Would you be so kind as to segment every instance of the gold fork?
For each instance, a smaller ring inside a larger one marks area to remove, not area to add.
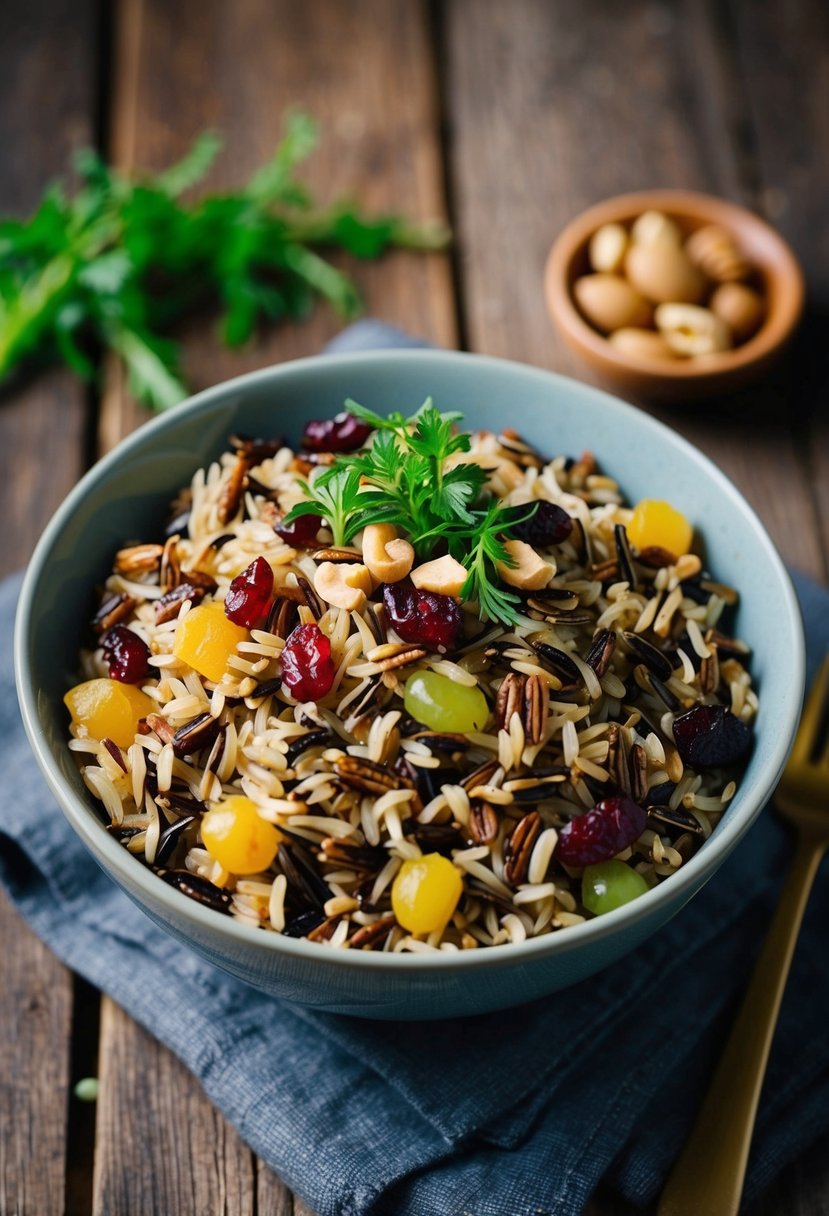
[[[795,851],[769,932],[711,1084],[688,1139],[669,1176],[658,1207],[658,1216],[737,1216],[756,1113],[770,1047],[796,941],[815,874],[829,842],[829,742],[822,734],[829,714],[829,658],[827,654],[810,692],[792,751],[774,799],[778,811],[795,827],[797,838]]]

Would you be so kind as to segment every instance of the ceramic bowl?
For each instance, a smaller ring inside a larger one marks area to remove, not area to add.
[[[258,372],[208,390],[140,429],[91,470],[64,502],[45,531],[29,566],[20,602],[15,643],[18,686],[24,720],[35,754],[63,811],[101,866],[155,922],[226,971],[274,995],[322,1009],[381,1018],[435,1018],[477,1013],[523,1002],[576,982],[611,963],[652,936],[704,885],[744,835],[778,780],[795,729],[803,684],[803,644],[799,615],[790,581],[771,542],[749,506],[719,470],[684,440],[646,415],[593,388],[529,367],[477,356],[420,350],[352,354],[297,361]],[[91,589],[109,572],[113,552],[127,539],[152,534],[177,488],[188,483],[195,468],[219,455],[229,433],[285,434],[295,442],[308,419],[335,414],[349,395],[375,410],[412,412],[430,394],[440,408],[462,410],[469,426],[498,429],[507,421],[543,451],[579,454],[589,444],[628,497],[668,497],[700,529],[711,569],[741,590],[738,631],[753,646],[752,670],[762,699],[754,751],[738,792],[715,833],[673,878],[619,910],[564,931],[519,945],[432,956],[338,951],[256,930],[194,903],[141,865],[102,826],[67,746],[67,719],[61,696],[77,679],[77,658],[90,608]]]
[[[679,401],[727,393],[744,387],[764,374],[784,351],[800,320],[804,301],[803,275],[794,253],[779,234],[755,214],[726,200],[694,192],[674,190],[651,190],[610,198],[583,212],[564,228],[553,244],[546,264],[544,285],[548,313],[566,341],[600,378],[621,393],[654,399]],[[719,225],[732,235],[744,256],[755,268],[767,305],[766,318],[752,338],[728,351],[700,359],[635,359],[615,349],[582,315],[573,298],[573,283],[589,270],[588,247],[591,236],[605,223],[619,223],[628,228],[637,217],[649,210],[661,211],[676,222],[685,236],[708,224]]]

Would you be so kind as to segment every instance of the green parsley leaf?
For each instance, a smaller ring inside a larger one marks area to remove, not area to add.
[[[463,598],[477,603],[481,618],[513,624],[520,597],[504,587],[495,564],[515,565],[504,545],[513,527],[531,516],[535,507],[529,503],[525,514],[516,516],[514,508],[505,508],[486,489],[486,471],[475,461],[461,461],[446,469],[448,458],[470,450],[471,436],[455,427],[462,415],[456,412],[440,413],[430,398],[409,418],[396,411],[385,417],[348,399],[345,409],[374,428],[374,435],[361,452],[338,455],[333,468],[355,472],[361,489],[353,508],[359,513],[349,521],[346,529],[350,537],[369,523],[391,523],[409,540],[421,561],[429,558],[440,540],[469,573],[462,591]]]
[[[329,524],[335,546],[344,546],[363,527],[362,518],[363,505],[373,496],[369,493],[362,493],[359,473],[356,468],[334,465],[321,472],[311,481],[299,481],[307,500],[292,508],[285,517],[284,524],[288,526],[301,515],[314,514],[322,516]]]
[[[95,370],[92,355],[101,349],[112,349],[125,361],[133,393],[150,408],[165,409],[187,394],[178,370],[178,351],[169,338],[170,327],[211,298],[223,308],[222,333],[228,346],[248,342],[260,321],[305,317],[319,297],[348,319],[360,312],[360,299],[352,279],[322,254],[333,245],[360,257],[376,257],[390,247],[437,249],[449,239],[442,226],[413,224],[397,216],[365,217],[349,200],[318,208],[296,169],[318,143],[318,125],[305,113],[292,113],[286,119],[283,138],[272,157],[244,187],[191,202],[181,201],[211,168],[222,142],[213,132],[202,134],[181,161],[155,176],[129,177],[109,168],[95,152],[82,151],[74,158],[81,185],[72,196],[57,187],[48,188],[36,213],[27,221],[0,221],[0,382],[24,360],[42,356],[63,358],[75,371],[88,376]]]

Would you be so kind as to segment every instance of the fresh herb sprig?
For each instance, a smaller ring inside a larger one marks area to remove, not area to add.
[[[284,137],[275,154],[243,188],[186,203],[181,197],[204,178],[221,148],[215,134],[203,134],[182,161],[162,173],[133,180],[107,167],[95,153],[83,152],[75,159],[81,187],[71,196],[60,185],[51,188],[30,220],[0,222],[0,383],[26,359],[59,357],[86,379],[95,374],[94,354],[103,348],[115,351],[127,367],[132,393],[150,408],[167,409],[187,394],[169,328],[190,311],[214,299],[223,308],[222,337],[230,347],[247,342],[259,321],[302,317],[310,311],[316,296],[327,300],[340,316],[351,319],[361,308],[354,282],[324,258],[319,250],[334,245],[360,258],[375,258],[390,246],[432,250],[446,244],[447,234],[441,224],[414,224],[398,216],[367,217],[346,201],[318,209],[295,171],[317,144],[319,130],[308,114],[294,113],[287,119]]]
[[[284,522],[287,527],[301,516],[311,514],[321,516],[328,524],[336,547],[345,546],[364,525],[365,503],[368,496],[361,486],[359,474],[356,468],[335,464],[321,470],[311,482],[299,479],[299,485],[306,497],[286,515]]]
[[[532,505],[517,519],[514,509],[506,508],[485,489],[486,472],[477,462],[462,461],[445,466],[452,457],[471,450],[471,435],[455,428],[462,414],[438,412],[430,398],[408,419],[398,412],[383,417],[349,399],[345,409],[376,429],[370,445],[357,453],[337,455],[335,463],[301,484],[306,499],[286,515],[286,525],[303,514],[320,514],[330,525],[335,545],[343,545],[370,523],[391,523],[411,542],[420,560],[427,559],[441,544],[469,573],[461,593],[464,600],[477,602],[481,618],[514,624],[519,597],[502,585],[495,564],[515,565],[504,544],[513,527],[532,514]]]

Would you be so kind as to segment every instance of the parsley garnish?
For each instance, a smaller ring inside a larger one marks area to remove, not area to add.
[[[332,533],[334,546],[345,546],[365,524],[363,517],[363,505],[368,495],[362,492],[359,474],[354,467],[346,467],[336,464],[320,471],[311,483],[299,478],[299,484],[306,496],[306,500],[296,505],[285,517],[285,524],[289,525],[302,515],[315,514],[325,519]]]
[[[308,115],[296,113],[288,118],[284,137],[272,158],[242,189],[183,203],[180,196],[205,177],[221,145],[215,134],[203,134],[180,163],[159,174],[134,180],[108,168],[94,152],[83,152],[75,159],[82,186],[72,197],[59,186],[49,189],[31,220],[0,222],[0,382],[26,359],[59,357],[84,378],[96,373],[92,354],[106,348],[117,352],[128,370],[131,390],[145,405],[165,409],[187,395],[178,367],[178,348],[168,337],[171,326],[207,300],[217,300],[223,309],[222,336],[228,346],[246,343],[260,320],[304,317],[320,296],[347,320],[360,312],[360,300],[352,280],[323,257],[318,249],[335,245],[360,258],[375,258],[391,245],[430,250],[445,245],[448,234],[437,224],[414,225],[397,216],[366,217],[346,201],[318,209],[294,170],[317,145],[317,126]]]
[[[486,472],[479,464],[467,460],[445,466],[456,454],[470,451],[471,435],[454,427],[463,416],[457,412],[440,413],[429,398],[411,418],[395,412],[385,418],[349,399],[345,409],[376,429],[371,443],[358,453],[338,455],[334,463],[301,485],[307,499],[287,513],[286,525],[302,514],[316,513],[324,517],[331,528],[335,545],[343,545],[369,523],[391,523],[414,547],[419,560],[427,560],[440,544],[469,571],[461,597],[477,603],[481,618],[513,625],[520,597],[500,583],[495,563],[514,565],[504,545],[512,527],[533,512],[530,505],[525,516],[515,519],[515,508],[506,508],[485,489]]]

